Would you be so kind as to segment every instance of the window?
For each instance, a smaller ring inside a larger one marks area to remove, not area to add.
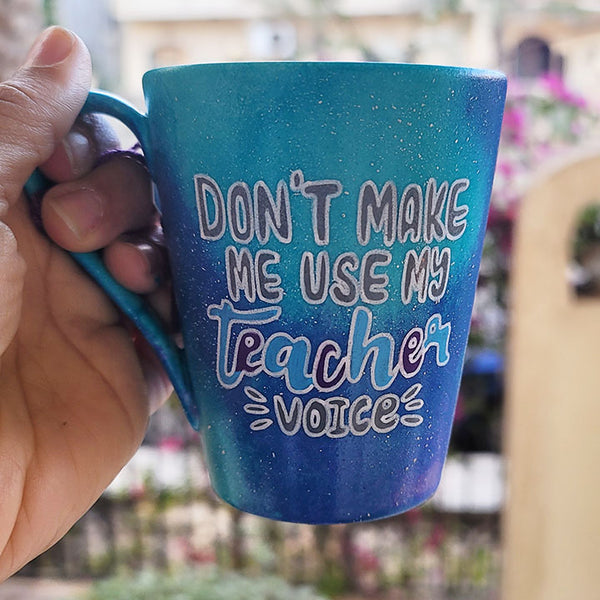
[[[549,72],[562,73],[562,57],[552,52],[547,42],[540,38],[536,37],[528,37],[521,41],[515,50],[513,71],[516,76],[523,78],[536,78]]]

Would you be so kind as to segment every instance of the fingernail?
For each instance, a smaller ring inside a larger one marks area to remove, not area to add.
[[[137,255],[135,260],[139,262],[138,272],[146,277],[148,282],[152,280],[156,285],[161,285],[164,280],[164,274],[167,268],[163,247],[152,240],[152,234],[145,231],[138,233],[128,233],[124,234],[120,237],[120,241],[124,246],[134,250]]]
[[[77,130],[71,130],[62,141],[62,145],[70,165],[74,177],[80,177],[90,169],[93,156],[91,150],[91,143],[87,136]]]
[[[99,196],[92,190],[79,188],[78,190],[56,197],[49,198],[45,201],[50,209],[60,218],[71,232],[81,241],[98,228],[103,220],[104,212],[104,204]]]
[[[144,276],[148,282],[152,281],[155,285],[160,285],[162,279],[160,271],[162,267],[162,265],[157,252],[152,247],[150,244],[141,243],[143,244],[128,244],[133,248],[135,248],[139,255],[140,275]]]
[[[61,27],[54,26],[44,31],[38,38],[32,47],[25,62],[26,66],[47,67],[53,66],[62,62],[69,56],[75,43],[75,37],[72,33]]]

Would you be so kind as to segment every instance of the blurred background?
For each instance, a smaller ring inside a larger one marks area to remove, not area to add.
[[[210,491],[196,434],[187,425],[175,399],[153,417],[143,447],[92,509],[61,542],[0,587],[0,598],[62,598],[84,597],[91,600],[252,598],[260,599],[373,598],[380,599],[500,599],[504,564],[502,524],[507,500],[506,409],[507,371],[510,363],[511,285],[515,234],[521,206],[533,183],[554,165],[583,150],[599,148],[600,72],[600,5],[592,1],[555,2],[536,0],[158,0],[0,0],[0,75],[5,78],[19,64],[36,34],[47,24],[61,24],[80,34],[92,52],[97,86],[116,92],[143,109],[141,75],[150,68],[181,63],[280,59],[389,61],[446,64],[501,69],[509,76],[509,90],[493,196],[469,346],[449,456],[439,490],[432,500],[402,516],[373,523],[341,526],[308,526],[276,523],[237,512],[216,499]],[[594,298],[600,288],[600,223],[598,206],[592,205],[582,212],[573,227],[565,284],[574,298]]]

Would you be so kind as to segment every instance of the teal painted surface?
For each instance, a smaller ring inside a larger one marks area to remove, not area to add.
[[[177,67],[152,71],[144,76],[147,118],[110,99],[95,98],[89,106],[121,117],[139,136],[157,186],[185,341],[185,356],[165,358],[192,423],[201,431],[213,487],[222,498],[243,510],[277,519],[314,523],[360,521],[397,514],[426,500],[436,489],[446,454],[466,346],[504,105],[505,78],[499,73],[454,68],[364,63],[251,63]],[[146,316],[137,308],[138,317],[161,354],[165,339],[145,326]]]

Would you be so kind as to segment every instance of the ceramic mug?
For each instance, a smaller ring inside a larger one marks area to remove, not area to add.
[[[403,512],[431,497],[438,485],[447,450],[467,340],[502,119],[506,82],[499,72],[418,65],[314,62],[209,64],[157,69],[144,74],[147,115],[109,94],[92,92],[83,111],[109,114],[125,123],[138,137],[156,186],[186,350],[175,347],[143,300],[115,284],[96,254],[74,255],[151,342],[165,366],[192,425],[201,432],[211,482],[218,495],[238,509],[275,519],[308,523],[341,523],[381,518]],[[29,192],[44,184],[32,177]]]

